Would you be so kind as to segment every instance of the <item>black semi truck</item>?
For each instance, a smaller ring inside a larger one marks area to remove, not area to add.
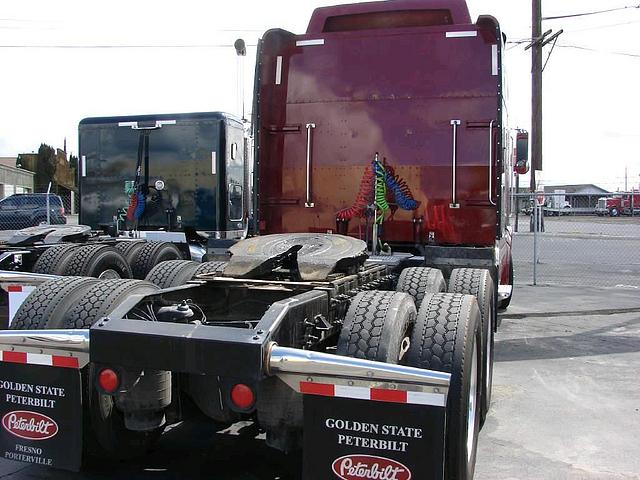
[[[198,261],[225,252],[229,243],[246,235],[251,207],[250,165],[244,123],[230,115],[214,112],[207,113],[149,115],[84,119],[79,124],[80,161],[78,175],[79,195],[79,225],[43,225],[5,233],[0,250],[0,270],[57,275],[76,275],[103,278],[144,278],[158,262],[176,259],[190,259]]]

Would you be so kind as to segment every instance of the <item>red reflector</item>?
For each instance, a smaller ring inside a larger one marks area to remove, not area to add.
[[[332,384],[327,384],[310,382],[306,382],[302,381],[300,384],[300,392],[304,394],[308,394],[324,396],[335,396],[335,386]]]
[[[371,400],[378,401],[390,402],[401,403],[407,403],[407,392],[398,390],[379,389],[371,388]]]
[[[56,367],[75,368],[79,368],[78,358],[74,357],[52,356],[52,366]]]
[[[23,290],[22,286],[18,285],[9,285],[7,289],[8,292],[22,292]]]
[[[112,393],[115,392],[119,384],[119,380],[118,376],[115,371],[107,368],[101,371],[98,375],[98,384],[102,390],[108,393]]]
[[[233,403],[237,408],[242,409],[247,409],[254,405],[255,399],[254,393],[250,387],[244,384],[236,384],[231,391],[231,399]]]
[[[27,364],[27,355],[25,352],[21,352],[3,351],[2,357],[4,362],[16,363],[20,363]]]

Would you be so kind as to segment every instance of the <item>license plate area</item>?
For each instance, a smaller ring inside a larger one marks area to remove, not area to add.
[[[303,478],[311,480],[379,478],[399,480],[419,479],[424,480],[443,480],[444,473],[445,408],[440,406],[353,399],[304,394],[304,443]]]
[[[12,363],[4,361],[0,363],[0,452],[2,458],[62,469],[77,471],[80,469],[82,453],[82,403],[80,370],[73,368],[67,368],[30,364]]]

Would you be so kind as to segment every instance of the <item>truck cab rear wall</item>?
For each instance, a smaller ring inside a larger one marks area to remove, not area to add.
[[[413,218],[423,218],[423,242],[431,231],[438,244],[493,245],[497,234],[499,200],[502,171],[501,105],[500,76],[497,65],[499,48],[494,30],[487,38],[476,24],[405,29],[383,29],[296,36],[281,30],[272,30],[265,35],[259,68],[260,117],[258,121],[260,150],[260,209],[261,233],[270,233],[335,230],[337,212],[352,206],[357,196],[360,182],[375,153],[403,179],[419,205],[415,211],[397,210],[392,218],[398,228],[384,228],[384,240],[392,242],[413,242]],[[456,201],[461,208],[451,208],[453,135],[452,120],[460,120],[456,143]],[[305,209],[307,148],[310,160],[310,191],[314,206]],[[349,224],[349,234],[358,235],[358,218]],[[309,133],[305,127],[315,125]]]

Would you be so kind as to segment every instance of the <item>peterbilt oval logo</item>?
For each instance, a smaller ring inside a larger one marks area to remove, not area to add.
[[[409,468],[397,461],[382,457],[366,455],[348,455],[338,458],[333,462],[332,467],[335,474],[342,480],[410,480],[412,476]]]
[[[3,428],[13,435],[23,439],[32,440],[43,440],[51,438],[58,433],[58,425],[54,420],[47,416],[37,412],[25,411],[13,411],[4,415],[2,419],[2,424]]]

